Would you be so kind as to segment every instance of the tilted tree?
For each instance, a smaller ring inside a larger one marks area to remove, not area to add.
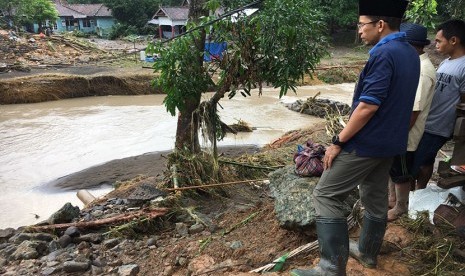
[[[236,8],[253,2],[237,0],[230,1],[204,0],[190,0],[188,34],[178,37],[168,43],[158,44],[157,49],[162,58],[153,64],[155,71],[159,73],[153,82],[167,94],[164,100],[165,107],[174,116],[177,112],[178,117],[175,146],[175,152],[185,151],[195,154],[200,152],[199,129],[209,141],[213,149],[213,156],[216,156],[216,141],[224,138],[226,125],[221,121],[217,113],[218,102],[227,94],[230,99],[236,95],[249,96],[252,88],[261,88],[262,84],[267,84],[280,89],[279,96],[285,95],[289,89],[294,91],[300,80],[307,74],[311,74],[320,59],[326,52],[327,45],[325,36],[326,28],[321,13],[311,7],[311,0],[277,0],[257,1],[258,11],[248,16],[242,11],[234,12]],[[205,52],[204,47],[207,36],[209,41],[226,42],[228,46],[222,58],[206,63],[204,59]],[[209,100],[201,102],[202,94],[212,89],[216,92]],[[215,173],[211,175],[199,173],[203,180],[215,180]],[[211,15],[221,7],[224,12],[221,18]],[[180,161],[179,166],[192,166]],[[196,182],[188,181],[187,185]]]

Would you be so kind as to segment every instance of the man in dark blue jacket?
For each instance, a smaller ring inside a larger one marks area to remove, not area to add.
[[[294,269],[290,274],[296,276],[321,275],[345,275],[346,266],[349,253],[348,228],[343,206],[343,201],[354,188],[359,186],[361,202],[365,208],[362,231],[358,243],[350,242],[350,254],[366,266],[372,268],[376,267],[377,259],[385,231],[388,207],[388,179],[393,157],[406,152],[410,118],[420,73],[420,63],[418,55],[412,46],[405,40],[405,33],[399,31],[399,27],[408,2],[403,0],[359,0],[359,16],[358,31],[364,44],[375,46],[369,51],[370,57],[359,77],[354,94],[350,119],[346,126],[337,136],[333,137],[333,144],[327,148],[323,161],[325,170],[313,192],[315,209],[317,214],[316,225],[320,251],[320,263],[311,270]]]

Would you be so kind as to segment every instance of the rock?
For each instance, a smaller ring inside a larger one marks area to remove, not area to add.
[[[186,224],[182,223],[176,223],[175,225],[176,231],[179,235],[184,237],[187,236],[188,236],[188,228]]]
[[[91,271],[92,275],[100,275],[104,273],[104,271],[102,267],[100,267],[92,265],[91,267]]]
[[[195,224],[188,228],[190,229],[187,231],[191,234],[201,233],[205,228],[204,225],[200,224],[201,223],[197,223]]]
[[[88,267],[89,269],[90,263],[88,262],[83,262],[69,261],[65,261],[63,265],[63,270],[68,273],[79,272],[87,271]]]
[[[0,255],[4,257],[8,260],[10,259],[12,254],[16,251],[17,247],[16,245],[12,244],[8,244],[8,246],[7,246],[1,250],[0,251]]]
[[[140,185],[129,195],[127,199],[128,201],[128,205],[133,206],[139,206],[146,202],[154,199],[161,196],[161,197],[165,197],[167,193],[163,191],[156,188],[153,184],[148,183],[144,183]]]
[[[60,243],[56,240],[52,240],[54,241],[51,241],[48,245],[49,252],[53,252],[61,248],[61,247]]]
[[[176,259],[176,264],[180,266],[184,266],[187,262],[187,258],[181,256]]]
[[[277,170],[269,174],[270,182],[270,190],[271,194],[275,199],[275,209],[276,215],[281,227],[293,230],[297,229],[307,231],[309,226],[314,225],[316,216],[314,206],[312,192],[319,180],[319,177],[301,177],[295,174],[293,165],[290,165]],[[348,215],[359,196],[355,189],[344,202],[346,203],[345,210]]]
[[[62,248],[66,248],[68,245],[72,243],[72,239],[71,237],[67,235],[65,235],[61,236],[58,240],[58,242]]]
[[[53,214],[52,215],[48,220],[50,224],[66,223],[70,222],[75,218],[79,217],[80,211],[79,207],[75,207],[71,205],[72,204],[68,202],[59,210]]]
[[[18,233],[10,238],[9,241],[10,242],[15,244],[19,244],[26,240],[32,240],[33,238],[33,234],[31,233]]]
[[[118,238],[114,238],[114,239],[105,240],[102,244],[106,249],[109,249],[114,247],[120,243],[120,240]]]
[[[0,267],[2,267],[6,265],[7,264],[7,260],[4,258],[0,257]]]
[[[146,243],[146,246],[156,246],[156,239],[154,238],[149,238]]]
[[[102,242],[104,238],[103,237],[101,234],[97,233],[90,233],[81,236],[74,239],[77,242],[81,242],[83,241],[88,242],[94,244],[98,244]]]
[[[27,240],[22,242],[11,256],[13,260],[22,260],[35,259],[42,255],[46,252],[47,248],[47,246],[45,242],[39,241],[31,241]]]
[[[140,270],[139,266],[135,264],[127,264],[129,265],[124,265],[119,267],[118,270],[118,275],[121,276],[134,276],[138,274]]]
[[[0,242],[4,242],[8,240],[10,238],[15,234],[15,229],[11,228],[7,228],[5,229],[0,229]]]
[[[6,72],[8,68],[6,63],[4,63],[0,62],[0,72]]]
[[[58,272],[61,272],[61,268],[59,267],[48,267],[44,268],[41,272],[41,275],[47,275],[58,274]]]
[[[188,266],[188,271],[191,272],[191,275],[200,275],[205,272],[210,271],[211,267],[215,265],[215,261],[214,260],[211,256],[207,255],[201,255],[191,260]]]
[[[76,237],[78,237],[80,234],[80,232],[78,228],[74,226],[70,226],[72,227],[68,227],[65,231],[64,234],[69,236],[73,238]]]
[[[36,233],[32,235],[32,239],[43,241],[49,242],[53,240],[54,238],[54,236],[50,234],[46,233]]]
[[[238,249],[242,247],[243,246],[241,241],[233,241],[229,247],[233,249]]]

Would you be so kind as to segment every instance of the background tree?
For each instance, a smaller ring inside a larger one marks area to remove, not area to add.
[[[48,20],[55,21],[58,17],[58,13],[52,1],[48,0],[11,0],[3,1],[5,0],[0,0],[0,9],[8,11],[12,17],[13,23],[16,25],[23,24],[27,24],[38,23],[39,27],[39,31],[41,29],[43,24]]]
[[[37,23],[38,25],[39,32],[42,31],[42,26],[47,20],[54,21],[58,18],[58,13],[53,2],[49,0],[22,0],[23,4],[19,10],[18,9],[18,14],[22,16],[21,20],[25,23]]]
[[[162,58],[154,64],[155,71],[161,73],[154,83],[167,93],[164,103],[168,111],[173,115],[178,114],[178,119],[175,146],[175,152],[187,151],[192,154],[200,153],[199,136],[199,129],[202,129],[202,134],[211,144],[214,157],[216,153],[216,141],[224,137],[225,125],[218,116],[217,109],[220,100],[227,94],[230,99],[238,94],[249,96],[252,88],[260,87],[265,83],[280,89],[280,96],[285,95],[289,89],[294,90],[305,74],[310,74],[325,53],[326,43],[325,34],[327,30],[321,13],[312,8],[311,0],[268,0],[260,3],[260,10],[250,16],[245,16],[244,12],[239,12],[233,21],[230,16],[219,20],[207,28],[195,28],[198,21],[201,25],[215,17],[202,16],[208,13],[203,8],[205,3],[212,12],[221,6],[226,14],[241,6],[251,2],[238,0],[220,2],[216,0],[212,0],[206,3],[202,0],[191,0],[189,10],[189,20],[193,22],[188,27],[188,34],[175,39],[168,45],[159,45],[158,50]],[[222,59],[214,59],[209,63],[203,63],[205,35],[212,41],[227,42],[227,49]],[[213,83],[212,79],[217,79],[214,84],[215,94],[208,100],[201,103],[201,97]],[[205,182],[217,177],[214,172],[210,175],[197,173]],[[193,165],[180,161],[179,166],[188,167]],[[200,166],[195,169],[205,172],[204,168]]]
[[[437,14],[437,4],[436,0],[414,0],[410,2],[410,3],[406,12],[406,18],[410,20],[411,22],[420,24],[429,28],[434,28],[435,24],[435,18]]]
[[[339,30],[353,29],[357,20],[358,12],[358,1],[336,0],[312,0],[311,3],[312,7],[319,10],[323,16],[324,20],[328,26],[331,35],[332,34]]]
[[[452,18],[465,20],[465,0],[438,0],[438,12],[441,17],[442,21],[444,21],[448,19],[448,18]]]

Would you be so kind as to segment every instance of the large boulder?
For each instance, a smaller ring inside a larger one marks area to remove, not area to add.
[[[290,165],[277,170],[269,174],[270,182],[270,191],[275,200],[275,212],[281,227],[293,230],[300,230],[307,231],[314,225],[316,216],[313,201],[312,193],[319,180],[319,177],[301,177],[294,172],[294,166]],[[346,203],[345,210],[348,215],[351,211],[353,206],[358,198],[358,194],[355,189],[344,202]]]

